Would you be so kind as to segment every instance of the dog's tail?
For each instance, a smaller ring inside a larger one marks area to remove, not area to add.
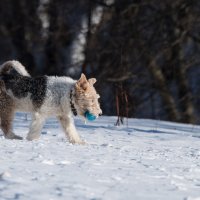
[[[7,75],[11,75],[16,76],[14,75],[18,76],[16,75],[26,76],[30,77],[30,75],[26,69],[19,61],[13,60],[12,61],[8,61],[3,63],[0,67],[0,76]]]

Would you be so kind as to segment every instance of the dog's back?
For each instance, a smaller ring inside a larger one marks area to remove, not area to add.
[[[23,111],[27,111],[27,112],[36,110],[40,108],[43,103],[46,94],[46,90],[47,86],[46,87],[47,81],[47,77],[43,76],[35,78],[23,76],[19,74],[14,75],[10,74],[3,74],[5,75],[1,75],[1,80],[3,81],[5,88],[5,90],[9,96],[15,100],[17,109]]]
[[[58,115],[63,110],[62,107],[69,108],[69,96],[70,90],[76,81],[68,77],[62,77],[44,76],[33,78],[19,75],[5,74],[1,76],[1,79],[4,83],[6,91],[8,95],[15,99],[17,109],[23,111],[31,112],[36,111],[41,112],[47,115],[55,115],[55,111]]]

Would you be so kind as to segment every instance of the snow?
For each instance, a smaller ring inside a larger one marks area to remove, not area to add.
[[[78,118],[75,118],[75,122],[80,135],[86,140],[88,144],[83,146],[79,145],[72,145],[65,139],[64,134],[58,122],[55,118],[50,118],[46,123],[43,129],[41,137],[38,141],[24,141],[5,140],[3,136],[0,137],[0,200],[61,200],[68,200],[72,199],[81,200],[146,200],[167,200],[171,199],[176,200],[200,200],[200,126],[174,123],[161,121],[140,119],[128,119],[128,126],[124,125],[119,127],[113,126],[116,121],[116,117],[109,117],[103,116],[94,121],[86,124]],[[14,125],[15,133],[25,137],[30,123],[30,116],[26,117],[25,113],[17,113],[15,118]]]

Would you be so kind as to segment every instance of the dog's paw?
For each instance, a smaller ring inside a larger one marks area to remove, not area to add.
[[[36,140],[40,138],[38,137],[41,135],[38,135],[28,134],[26,138],[28,141]]]
[[[84,145],[87,145],[87,142],[85,141],[81,141],[76,144]]]
[[[6,139],[11,139],[22,140],[24,139],[20,136],[16,135],[13,133],[6,135],[5,136]]]
[[[70,143],[76,145],[74,144],[85,145],[87,144],[85,141],[81,140],[71,140],[69,141]]]

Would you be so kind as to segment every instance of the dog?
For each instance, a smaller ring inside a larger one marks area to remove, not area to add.
[[[17,108],[15,107],[17,106],[16,103],[13,98],[10,97],[6,92],[4,86],[4,85],[0,80],[0,122],[1,128],[4,134],[4,137],[8,139],[21,139],[23,138],[19,136],[14,134],[12,131],[12,123],[14,116],[14,114]],[[0,66],[0,69],[1,73],[5,73],[14,75],[17,74],[21,74],[19,75],[30,77],[29,73],[27,71],[23,65],[18,61],[12,60],[13,61],[8,61],[4,63]]]
[[[67,137],[70,143],[75,144],[83,144],[85,143],[80,137],[75,127],[73,118],[73,114],[81,116],[86,119],[85,113],[90,112],[93,116],[97,117],[102,114],[102,111],[99,104],[98,100],[100,97],[94,88],[95,78],[87,79],[85,75],[82,73],[80,79],[76,81],[69,77],[42,76],[33,78],[28,76],[24,76],[16,70],[12,70],[12,72],[4,70],[0,71],[0,76],[1,84],[4,85],[4,88],[7,94],[14,100],[17,110],[28,112],[32,112],[32,120],[29,131],[27,136],[27,140],[39,139],[41,131],[46,118],[50,116],[56,116],[60,122]]]

